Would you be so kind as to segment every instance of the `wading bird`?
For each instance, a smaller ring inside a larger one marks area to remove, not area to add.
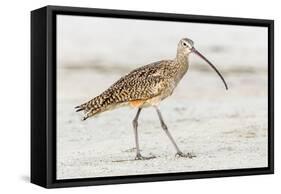
[[[133,125],[136,149],[136,155],[135,159],[138,160],[150,159],[154,157],[145,157],[141,155],[139,146],[138,131],[138,119],[142,108],[153,106],[155,108],[162,127],[168,137],[176,150],[176,156],[192,158],[194,156],[190,153],[183,153],[179,148],[169,131],[167,126],[164,121],[160,111],[157,106],[162,100],[171,95],[181,79],[186,73],[189,67],[189,55],[192,53],[196,54],[208,63],[220,77],[224,84],[226,89],[229,89],[224,79],[215,66],[198,51],[195,49],[193,41],[187,38],[184,38],[179,41],[177,48],[177,53],[175,59],[171,60],[163,60],[143,66],[134,70],[122,77],[104,92],[87,102],[75,107],[77,112],[83,110],[85,114],[84,120],[95,115],[121,106],[128,105],[138,109],[135,117],[133,120]]]

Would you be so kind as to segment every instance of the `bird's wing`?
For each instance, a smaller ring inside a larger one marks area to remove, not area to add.
[[[144,66],[134,70],[128,74],[122,77],[110,87],[101,94],[92,99],[91,100],[76,107],[76,111],[80,111],[83,110],[86,114],[85,119],[96,114],[105,110],[109,107],[120,103],[136,101],[137,100],[146,100],[154,97],[160,95],[163,90],[168,87],[167,81],[164,75],[166,69],[170,63],[170,61],[161,61]]]
[[[131,72],[125,76],[120,79],[109,88],[105,93],[109,92],[108,93],[109,96],[114,97],[123,102],[135,100],[145,100],[157,96],[167,87],[167,83],[165,78],[163,74],[165,70],[164,68],[163,61],[158,62],[141,67]]]

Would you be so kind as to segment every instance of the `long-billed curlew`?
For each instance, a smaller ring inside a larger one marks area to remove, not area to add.
[[[186,73],[189,67],[189,63],[188,58],[190,53],[195,53],[208,63],[213,68],[223,81],[226,89],[228,89],[226,82],[222,76],[212,63],[208,60],[199,52],[194,48],[194,44],[192,40],[187,38],[183,38],[178,42],[176,58],[172,60],[164,60],[152,63],[136,69],[121,78],[101,94],[87,102],[75,107],[77,112],[83,110],[86,116],[82,119],[85,120],[90,117],[105,111],[125,105],[129,105],[138,109],[135,117],[133,120],[133,124],[136,148],[136,159],[149,159],[153,157],[143,157],[140,153],[137,127],[138,129],[138,118],[142,109],[142,108],[152,106],[155,108],[162,127],[175,148],[177,156],[191,158],[194,156],[189,153],[185,154],[179,149],[175,141],[171,135],[164,121],[160,111],[157,106],[157,104],[172,94],[175,88],[179,82]]]

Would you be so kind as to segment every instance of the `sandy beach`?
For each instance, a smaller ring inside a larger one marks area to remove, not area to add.
[[[267,30],[260,28],[218,25],[171,23],[167,26],[174,30],[168,30],[165,23],[147,23],[143,21],[136,22],[116,20],[103,21],[90,19],[86,20],[80,17],[70,19],[62,17],[58,22],[57,116],[57,179],[63,179],[131,175],[176,172],[184,172],[265,167],[267,166],[268,123],[267,118],[268,111],[267,96]],[[229,86],[230,90],[226,91],[220,79],[204,62],[193,56],[190,60],[191,64],[189,70],[172,95],[160,104],[159,108],[172,135],[183,152],[191,152],[197,156],[192,159],[175,157],[175,151],[171,143],[161,128],[156,112],[153,108],[144,109],[139,119],[139,133],[141,153],[145,156],[157,156],[153,160],[135,161],[135,146],[132,122],[137,110],[126,107],[103,113],[86,121],[82,121],[82,113],[75,113],[74,107],[98,95],[123,75],[137,67],[162,59],[174,58],[177,43],[188,31],[189,36],[194,39],[196,47],[210,59],[222,73]],[[130,32],[124,36],[129,25]]]
[[[160,108],[167,124],[182,151],[194,153],[197,157],[192,159],[175,157],[175,151],[162,129],[154,109],[150,108],[144,109],[139,121],[140,146],[144,156],[154,155],[155,159],[143,161],[132,161],[135,155],[132,120],[137,110],[129,108],[121,108],[110,112],[106,112],[92,119],[82,122],[82,114],[74,113],[74,106],[88,99],[87,97],[94,96],[107,87],[119,75],[108,75],[106,83],[100,82],[99,73],[88,71],[83,72],[83,79],[79,76],[80,72],[64,71],[64,79],[69,79],[76,83],[80,81],[81,85],[71,84],[63,85],[65,99],[58,99],[59,107],[58,112],[60,116],[58,121],[57,144],[58,178],[73,178],[128,175],[173,172],[247,168],[267,166],[267,107],[266,98],[267,94],[259,90],[261,85],[266,87],[267,81],[265,75],[226,75],[231,90],[225,91],[219,79],[213,74],[191,72],[180,84],[173,95],[160,104]],[[95,86],[89,84],[82,84],[90,80]],[[198,84],[198,75],[201,79]]]

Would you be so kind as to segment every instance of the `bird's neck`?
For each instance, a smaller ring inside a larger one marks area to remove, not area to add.
[[[176,59],[177,63],[183,66],[188,66],[188,55],[184,53],[180,52],[177,52]]]
[[[179,67],[178,66],[179,70],[180,76],[181,78],[187,71],[189,67],[189,64],[188,55],[178,52],[175,61],[176,59],[176,62]]]

